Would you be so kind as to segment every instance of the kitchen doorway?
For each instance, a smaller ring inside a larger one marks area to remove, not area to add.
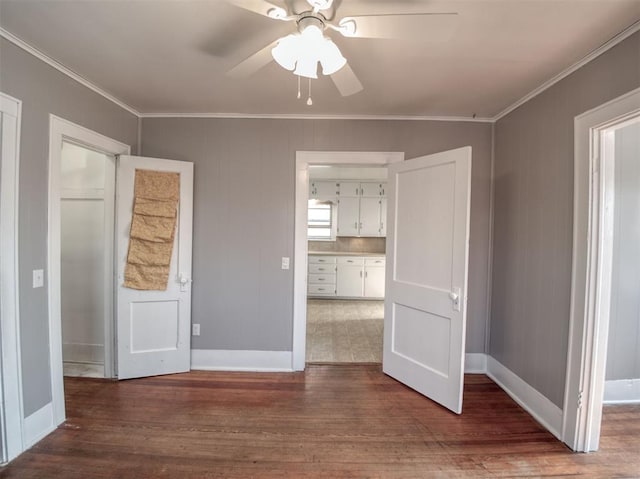
[[[330,165],[310,165],[309,170],[308,231],[308,250],[306,363],[382,363],[383,338],[387,200],[386,195],[387,167],[350,167]]]
[[[404,160],[404,152],[333,152],[311,151],[297,151],[296,156],[295,244],[294,271],[294,313],[292,369],[299,371],[304,370],[307,357],[306,353],[307,345],[307,320],[309,276],[308,208],[311,191],[309,182],[311,167],[315,165],[325,165],[353,168],[380,168]],[[356,220],[352,228],[356,228]]]

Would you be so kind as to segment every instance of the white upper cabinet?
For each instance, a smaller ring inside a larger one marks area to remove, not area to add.
[[[337,236],[359,236],[360,227],[360,198],[356,197],[340,197],[338,201],[338,213]]]
[[[361,197],[360,202],[359,236],[380,236],[381,224],[381,201],[380,197]]]
[[[361,197],[374,197],[378,198],[384,196],[386,192],[384,192],[386,185],[385,183],[377,182],[361,182],[360,185]]]
[[[359,181],[339,181],[339,197],[357,197],[361,196],[360,191],[361,185]]]
[[[336,197],[339,193],[339,186],[337,182],[333,180],[324,180],[318,181],[314,180],[310,182],[309,195],[310,198],[327,198]]]
[[[386,197],[380,199],[380,236],[386,237],[387,233],[387,205],[388,201]]]

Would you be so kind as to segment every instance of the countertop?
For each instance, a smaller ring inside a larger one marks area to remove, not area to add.
[[[371,257],[385,257],[386,253],[380,253],[358,252],[345,252],[323,251],[308,251],[308,255],[321,256],[348,256]]]

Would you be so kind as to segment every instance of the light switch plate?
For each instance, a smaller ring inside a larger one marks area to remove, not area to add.
[[[193,324],[192,325],[192,335],[195,336],[200,336],[200,324],[196,323],[195,323]]]
[[[288,257],[282,257],[281,268],[281,269],[286,270],[288,270],[290,265],[290,258]]]
[[[33,270],[32,276],[32,280],[33,288],[38,288],[43,287],[44,283],[44,274],[42,269],[37,269],[39,270]]]

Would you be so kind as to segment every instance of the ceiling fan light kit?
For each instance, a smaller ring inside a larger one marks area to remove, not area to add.
[[[311,79],[318,79],[318,63],[322,64],[322,74],[329,76],[342,96],[350,96],[363,90],[363,86],[336,44],[324,32],[328,29],[335,31],[347,38],[402,39],[416,41],[416,37],[421,40],[431,32],[430,38],[440,41],[450,38],[455,30],[457,13],[451,12],[406,12],[403,2],[386,2],[391,10],[383,13],[362,12],[363,14],[345,17],[335,22],[335,18],[341,2],[334,4],[334,0],[305,0],[311,9],[304,7],[304,11],[294,10],[295,3],[289,0],[277,0],[279,4],[284,4],[286,8],[271,3],[272,0],[224,0],[238,7],[279,21],[296,22],[298,32],[283,37],[258,51],[230,70],[228,74],[235,78],[246,78],[257,71],[273,59],[282,67],[300,77]]]
[[[324,22],[313,13],[298,20],[299,33],[287,35],[279,40],[276,46],[272,50],[272,56],[279,65],[299,76],[315,79],[317,78],[317,64],[321,63],[323,75],[331,75],[341,69],[347,62],[337,46],[332,40],[323,35]]]

